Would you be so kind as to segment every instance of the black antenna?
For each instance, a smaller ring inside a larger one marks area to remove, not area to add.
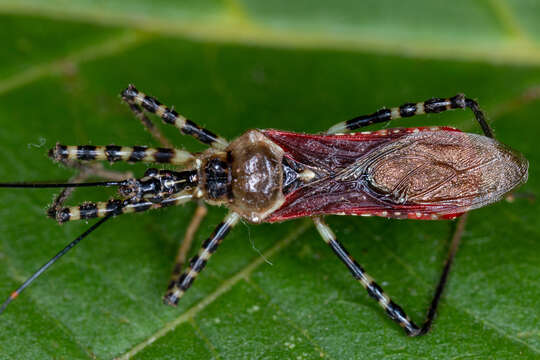
[[[83,187],[102,186],[107,186],[105,187],[114,186],[119,186],[127,184],[127,179],[123,181],[114,181],[98,182],[76,183],[0,183],[0,188],[62,188]]]
[[[61,257],[70,250],[76,245],[84,238],[95,230],[106,221],[114,215],[114,212],[109,214],[94,224],[77,238],[71,242],[53,257],[49,261],[43,265],[21,285],[18,289],[11,293],[11,294],[0,307],[0,314],[5,310],[10,303],[22,293],[26,287],[27,287]]]

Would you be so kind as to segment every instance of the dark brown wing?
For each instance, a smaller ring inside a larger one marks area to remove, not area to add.
[[[522,155],[489,138],[480,135],[464,133],[452,128],[438,128],[425,128],[390,129],[375,132],[340,135],[309,135],[270,130],[264,130],[265,135],[285,150],[286,156],[301,164],[318,170],[325,177],[307,184],[286,195],[285,203],[264,221],[273,222],[298,217],[325,214],[356,215],[374,215],[387,217],[423,219],[453,218],[466,211],[495,202],[514,188],[526,181],[528,164]]]

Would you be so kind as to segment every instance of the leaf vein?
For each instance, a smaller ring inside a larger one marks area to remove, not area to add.
[[[77,64],[87,62],[119,53],[140,44],[150,37],[134,31],[125,31],[98,44],[94,44],[52,61],[32,66],[23,71],[8,77],[0,81],[0,96],[8,92],[33,82],[47,75],[61,74],[73,64]]]
[[[303,328],[292,320],[283,309],[280,308],[277,303],[270,301],[270,305],[277,310],[277,313],[281,315],[289,325],[302,334],[321,355],[321,358],[326,357],[324,358],[332,359],[327,351],[325,351],[323,346],[315,342],[314,338],[310,335],[308,330]],[[250,279],[246,279],[246,282],[250,284],[255,290],[268,299],[272,298],[257,284]]]
[[[263,253],[263,256],[258,257],[252,262],[231,277],[227,279],[211,293],[185,312],[173,320],[167,323],[160,329],[122,355],[118,357],[119,360],[131,358],[136,354],[183,323],[188,321],[225,293],[229,291],[233,286],[241,280],[246,278],[263,263],[265,263],[265,259],[272,256],[290,244],[295,239],[308,229],[311,225],[311,221],[304,219],[296,229],[289,233],[286,237],[279,241],[268,250]]]

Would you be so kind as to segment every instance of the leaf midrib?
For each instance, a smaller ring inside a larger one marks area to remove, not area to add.
[[[222,295],[231,289],[238,282],[246,278],[262,264],[265,263],[265,259],[269,258],[287,246],[295,239],[307,230],[311,225],[310,220],[304,220],[296,229],[290,232],[273,246],[232,276],[225,280],[211,293],[173,320],[167,323],[154,333],[149,336],[143,341],[138,344],[118,358],[119,360],[131,358],[136,354],[183,323],[187,322],[202,310],[212,303]]]

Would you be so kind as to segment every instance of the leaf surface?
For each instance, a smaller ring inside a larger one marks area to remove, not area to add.
[[[329,10],[325,2],[205,1],[172,2],[116,1],[0,1],[0,27],[3,39],[0,60],[0,174],[2,181],[68,180],[75,172],[52,163],[45,154],[58,141],[67,144],[157,145],[117,96],[129,82],[229,140],[252,128],[271,128],[317,133],[340,121],[384,107],[462,92],[478,100],[489,115],[498,139],[524,153],[530,162],[529,182],[519,190],[538,195],[540,150],[536,146],[538,132],[540,65],[538,6],[533,1],[455,1],[448,5],[416,0],[401,6],[392,1],[339,2]],[[540,323],[537,300],[540,296],[539,203],[519,199],[472,212],[432,334],[418,339],[408,339],[365,293],[322,241],[307,219],[271,225],[238,224],[175,310],[161,303],[178,246],[196,206],[192,205],[118,217],[97,230],[14,301],[0,319],[0,358],[67,358],[72,359],[128,357],[143,359],[334,358],[537,358],[540,351]],[[401,221],[376,218],[332,217],[327,220],[346,247],[387,292],[418,322],[422,320],[439,276],[454,222]],[[89,226],[83,222],[59,226],[43,215],[56,190],[0,189],[0,293],[7,295],[44,262]],[[472,132],[480,131],[470,112],[457,112],[395,121],[389,126],[450,125]],[[225,214],[224,208],[211,208],[197,235],[192,255]],[[168,125],[159,126],[178,147],[200,152],[205,148]],[[107,200],[115,195],[112,189],[82,189],[68,203]],[[145,166],[117,164],[113,169],[143,174]]]

